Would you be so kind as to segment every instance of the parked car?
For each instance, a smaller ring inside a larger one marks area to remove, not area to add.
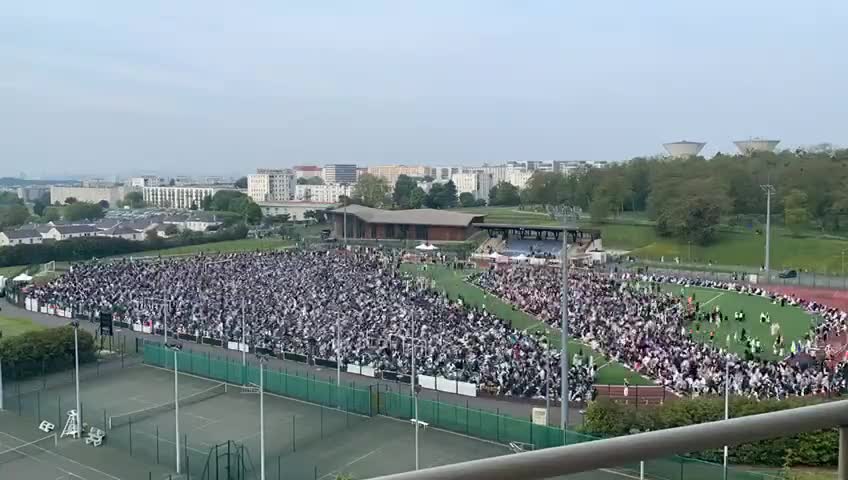
[[[798,275],[796,270],[786,270],[784,271],[779,273],[778,277],[784,279],[793,278],[797,278]]]

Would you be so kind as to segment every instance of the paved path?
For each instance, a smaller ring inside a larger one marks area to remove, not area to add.
[[[489,397],[469,397],[453,394],[422,389],[419,399],[436,400],[459,405],[467,405],[471,408],[479,408],[493,412],[497,411],[530,421],[533,407],[544,407],[544,401],[530,403],[527,399],[511,401]],[[296,372],[303,377],[307,374],[335,381],[336,371],[325,367],[315,367],[292,361],[274,359],[269,362],[270,367],[286,370],[291,373]],[[25,317],[45,326],[60,326],[68,324],[68,319],[26,310],[3,302],[3,313],[13,317]],[[409,391],[409,384],[395,383],[359,375],[349,374],[342,371],[342,382],[354,382],[358,385],[386,385],[393,391]],[[208,352],[217,356],[241,360],[241,353],[219,347],[183,341],[186,348],[198,352]],[[126,336],[128,342],[137,338],[161,341],[162,337],[124,329],[119,333]],[[583,418],[578,406],[573,405],[569,413],[569,426],[582,424]],[[560,414],[559,407],[552,404],[549,421],[551,425],[559,425]],[[93,333],[98,324],[82,321],[81,327]],[[248,362],[252,359],[252,355],[248,355]]]

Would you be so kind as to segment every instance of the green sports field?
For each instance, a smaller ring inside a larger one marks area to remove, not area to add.
[[[24,318],[11,317],[0,314],[0,332],[2,332],[2,337],[6,338],[30,331],[44,329],[45,327],[35,323],[32,320]]]
[[[774,338],[770,332],[770,324],[761,323],[759,319],[761,312],[769,313],[772,323],[777,322],[780,326],[780,331],[785,339],[785,355],[789,354],[788,346],[794,340],[800,340],[810,329],[813,324],[813,317],[800,308],[789,306],[782,307],[762,297],[736,293],[715,289],[695,287],[684,288],[674,285],[664,285],[663,289],[679,297],[683,292],[686,297],[694,295],[694,300],[700,303],[702,312],[718,306],[721,312],[727,315],[729,320],[716,329],[713,324],[701,322],[700,329],[693,336],[703,342],[709,342],[710,331],[715,331],[715,346],[727,349],[727,335],[731,337],[729,350],[740,354],[744,352],[745,346],[740,342],[733,342],[734,333],[741,335],[741,331],[744,327],[747,336],[759,338],[763,349],[760,356],[769,359],[777,359],[772,350]],[[745,322],[739,322],[732,319],[735,311],[745,311],[747,318]]]
[[[561,345],[561,336],[560,329],[547,326],[538,319],[521,311],[465,281],[465,277],[471,272],[453,270],[440,266],[429,265],[426,271],[421,270],[418,265],[405,264],[401,267],[405,272],[429,278],[435,282],[436,288],[445,292],[454,299],[461,295],[466,304],[481,306],[485,305],[488,311],[511,322],[515,329],[542,330],[547,331],[552,344],[556,346]],[[620,385],[625,378],[633,385],[653,385],[652,381],[616,362],[610,362],[601,354],[593,351],[586,346],[575,342],[569,342],[569,352],[577,352],[582,351],[586,356],[593,355],[595,364],[604,366],[598,370],[597,383]]]

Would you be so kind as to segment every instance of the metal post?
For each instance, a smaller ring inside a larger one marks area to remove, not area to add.
[[[561,289],[561,343],[561,408],[560,428],[565,436],[568,416],[569,387],[568,384],[568,366],[569,362],[568,357],[568,291],[568,249],[566,221],[564,216],[563,223],[563,246],[561,258],[561,268],[562,272]]]
[[[163,304],[165,311],[163,317],[164,344],[167,345],[168,341],[168,334],[167,325],[169,306],[169,302],[165,300]],[[179,474],[179,469],[178,472]]]
[[[549,340],[547,347],[547,351],[546,384],[546,426],[548,426],[550,421],[550,397],[551,379],[550,381],[551,373],[551,346]]]
[[[416,384],[416,372],[415,345],[416,341],[415,334],[415,318],[414,311],[415,307],[413,304],[410,317],[411,319],[412,329],[411,333],[412,337],[411,353],[412,373],[411,383],[414,407],[414,423],[415,437],[414,441],[415,445],[415,470],[419,470],[419,451],[418,420],[418,398],[415,386]]]
[[[729,420],[729,395],[730,373],[730,368],[729,355],[726,359],[725,378],[724,419]],[[727,480],[728,470],[728,446],[725,444],[723,451],[723,480]]]
[[[337,384],[336,395],[338,407],[341,408],[341,400],[340,402],[339,397],[341,390],[341,346],[340,323],[340,316],[339,312],[336,312],[336,352],[337,374]]]
[[[78,331],[79,323],[75,321],[73,325],[74,329],[75,362],[75,389],[76,399],[77,425],[75,436],[75,438],[81,438],[82,420],[82,413],[80,403],[80,388],[79,383],[80,375],[79,362]]]
[[[839,439],[838,462],[837,476],[838,480],[848,480],[848,427],[844,426],[839,426]]]
[[[0,410],[4,410],[4,397],[3,387],[2,366],[2,358],[0,358]]]
[[[260,459],[261,465],[260,469],[261,475],[260,480],[265,480],[265,452],[264,417],[264,359],[260,359],[259,363],[260,371],[260,392],[259,390],[260,398]]]
[[[246,351],[245,320],[245,308],[244,299],[242,299],[242,313],[241,330],[242,332],[240,349],[242,352],[242,366],[246,368],[246,354],[245,349]]]
[[[345,200],[343,211],[343,245],[347,246],[347,231],[346,227],[347,209],[347,200]]]
[[[771,279],[770,268],[770,214],[771,196],[774,192],[774,187],[770,184],[760,186],[766,192],[767,198],[766,228],[765,257],[764,267],[766,276],[766,282],[770,283]]]
[[[174,349],[174,388],[175,410],[175,431],[176,453],[176,472],[181,474],[180,447],[179,418],[178,375],[178,349]]]
[[[639,469],[639,480],[644,480],[645,476],[644,477],[644,472],[645,468],[644,461],[640,461]]]

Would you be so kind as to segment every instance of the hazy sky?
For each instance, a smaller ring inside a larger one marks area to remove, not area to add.
[[[614,160],[659,153],[663,142],[683,139],[708,141],[707,153],[732,150],[732,140],[754,136],[777,137],[785,147],[826,142],[847,145],[848,3],[843,0],[647,1],[397,1],[263,1],[157,0],[135,1],[6,1],[0,15],[0,176],[24,172],[32,176],[149,172],[231,174],[266,167],[339,162],[461,164],[518,160]]]

